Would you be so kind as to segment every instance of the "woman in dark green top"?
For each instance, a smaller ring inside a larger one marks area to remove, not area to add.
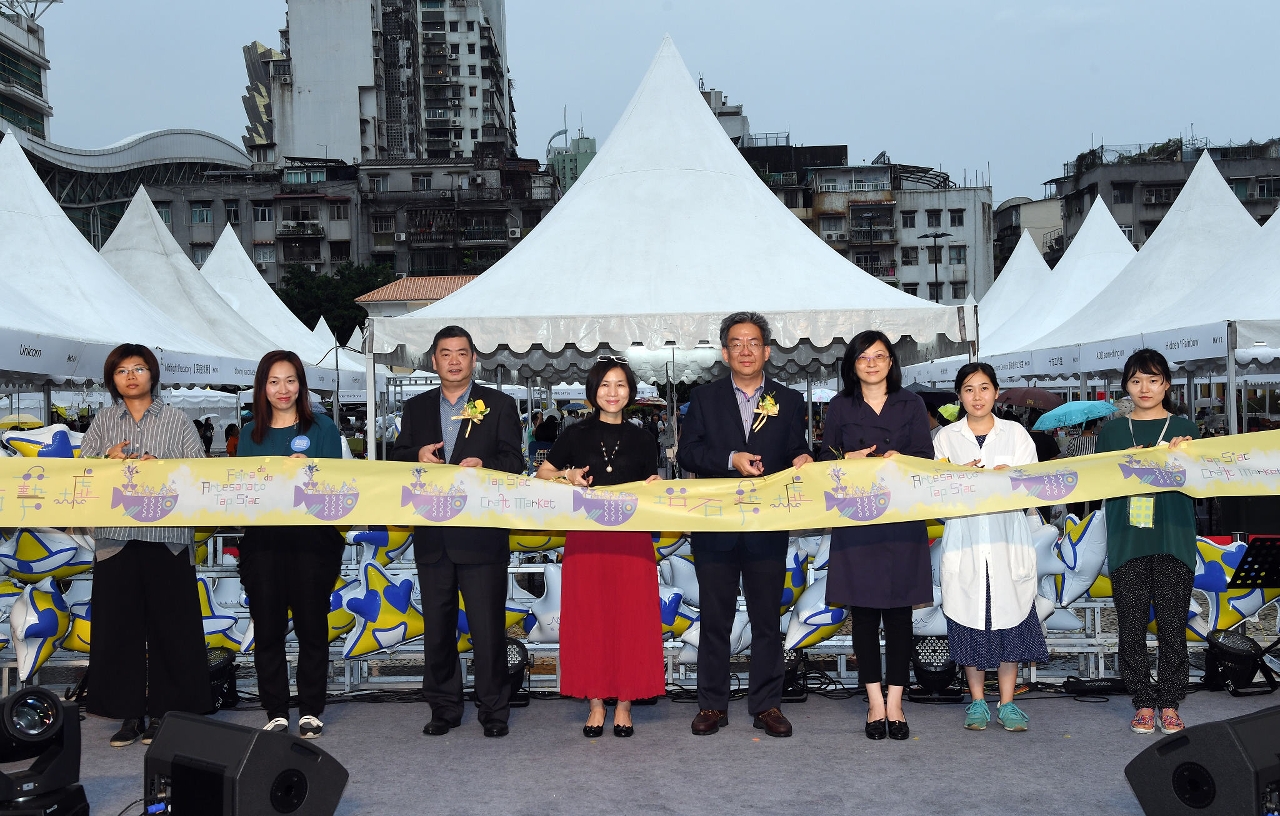
[[[321,736],[327,686],[330,597],[339,575],[345,542],[332,526],[247,527],[240,549],[240,572],[254,626],[254,656],[262,704],[268,715],[267,731],[288,731],[289,685],[285,648],[290,609],[299,646],[297,681],[299,704],[299,735],[307,739]],[[264,355],[256,370],[252,420],[243,427],[237,456],[287,456],[297,458],[342,458],[340,434],[331,419],[310,409],[304,366],[294,352],[279,350]]]
[[[1108,561],[1118,622],[1120,669],[1136,711],[1129,727],[1137,733],[1152,733],[1157,726],[1167,735],[1185,727],[1176,710],[1188,684],[1188,662],[1185,632],[1197,554],[1194,506],[1190,497],[1176,491],[1107,500],[1104,504],[1108,544]],[[1172,449],[1200,435],[1193,421],[1171,413],[1171,374],[1167,361],[1159,352],[1145,348],[1134,353],[1126,362],[1122,380],[1136,407],[1129,417],[1112,420],[1098,433],[1096,452],[1133,450],[1130,463],[1121,466],[1127,478],[1140,478],[1152,484],[1175,480],[1177,476],[1145,460],[1140,450],[1166,444]],[[1153,607],[1158,631],[1158,679],[1152,682],[1146,643],[1147,626]]]

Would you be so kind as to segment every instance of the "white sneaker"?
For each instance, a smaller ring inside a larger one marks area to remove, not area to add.
[[[299,723],[299,736],[308,739],[313,739],[322,735],[323,731],[323,723],[317,718],[311,715],[307,715],[300,718]]]
[[[287,732],[289,729],[289,721],[285,718],[281,717],[277,717],[272,719],[264,726],[263,730],[271,732]]]

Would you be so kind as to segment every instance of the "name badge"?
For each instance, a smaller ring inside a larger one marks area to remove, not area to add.
[[[290,443],[290,446],[293,451],[297,453],[302,453],[308,450],[310,446],[310,441],[308,437],[304,435],[298,435],[293,438]]]

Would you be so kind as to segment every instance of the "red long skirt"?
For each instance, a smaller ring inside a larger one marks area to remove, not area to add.
[[[651,698],[665,694],[665,666],[654,551],[650,533],[573,531],[566,534],[562,572],[560,642],[561,695],[580,698],[617,698],[623,700]]]

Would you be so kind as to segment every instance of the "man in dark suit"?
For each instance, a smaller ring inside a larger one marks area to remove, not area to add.
[[[783,594],[788,531],[749,533],[693,533],[691,540],[700,592],[700,634],[698,652],[698,694],[700,711],[691,723],[694,735],[713,734],[726,724],[729,693],[729,642],[741,580],[752,632],[748,708],[756,727],[777,738],[790,736],[793,728],[780,710],[784,669],[778,611]],[[769,358],[770,330],[766,318],[754,312],[737,312],[723,319],[720,330],[722,356],[731,369],[731,376],[694,389],[679,443],[678,460],[683,470],[705,478],[753,479],[812,462],[805,436],[805,406],[798,392],[765,377],[763,365]]]
[[[424,728],[425,735],[442,735],[461,723],[464,708],[462,675],[456,645],[459,589],[463,597],[474,650],[473,662],[480,720],[486,737],[500,737],[508,734],[509,690],[505,636],[505,605],[509,557],[508,530],[499,528],[416,526],[414,540],[424,623],[424,693],[433,715]],[[512,473],[523,473],[522,434],[516,402],[502,392],[472,383],[476,350],[466,329],[450,325],[436,333],[430,357],[442,385],[408,400],[403,407],[402,430],[389,455],[393,460],[487,468]],[[462,418],[480,400],[489,411],[481,419]]]

